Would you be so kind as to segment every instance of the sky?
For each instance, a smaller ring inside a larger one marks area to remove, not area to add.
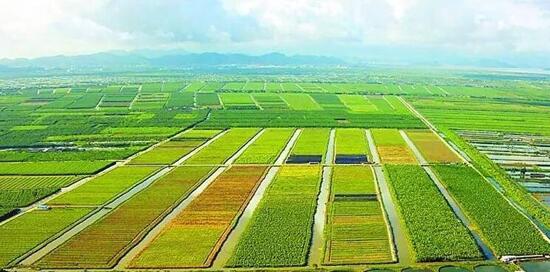
[[[405,53],[416,52],[439,52],[480,56],[527,55],[550,55],[550,0],[329,0],[101,0],[0,0],[0,58],[36,57],[62,54],[72,55],[114,50],[155,49],[180,49],[189,52],[205,52],[209,51],[257,54],[276,52],[291,54],[311,54],[358,58],[377,52],[384,52],[389,55],[395,52]]]

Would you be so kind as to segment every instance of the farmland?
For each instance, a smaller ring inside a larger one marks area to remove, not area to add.
[[[404,140],[397,130],[387,129],[373,129],[372,132],[375,143],[382,162],[392,164],[412,164],[417,163],[411,151],[407,146]]]
[[[132,263],[132,267],[203,267],[209,265],[227,234],[230,230],[235,219],[241,212],[255,190],[266,169],[260,166],[234,166],[220,176],[173,221],[168,229],[159,236],[143,251],[137,257]],[[175,244],[188,244],[188,247],[179,247],[176,253],[171,244]],[[171,254],[162,254],[168,251]]]
[[[237,159],[236,164],[273,164],[279,154],[285,146],[288,141],[292,135],[293,131],[292,129],[266,129],[262,135]]]
[[[81,267],[86,268],[92,267],[99,268],[107,268],[113,266],[127,247],[163,214],[167,212],[169,208],[185,198],[213,169],[212,167],[199,166],[195,167],[180,167],[162,178],[135,196],[98,222],[81,232],[66,243],[35,264],[40,267],[59,268]],[[96,239],[97,235],[106,235],[110,239]],[[153,199],[154,203],[145,204]]]
[[[311,238],[311,231],[317,196],[320,184],[320,168],[315,166],[287,166],[282,168],[278,175],[266,192],[243,235],[230,261],[230,267],[268,267],[305,265]]]
[[[544,240],[539,232],[517,210],[513,209],[499,193],[485,180],[477,173],[468,167],[462,166],[436,166],[435,169],[452,194],[458,199],[463,206],[465,210],[477,224],[489,242],[490,246],[500,255],[521,255],[532,254],[535,252],[548,252],[550,249],[550,243]],[[517,243],[517,241],[523,241],[526,243]]]
[[[429,178],[419,166],[386,165],[386,169],[392,189],[400,208],[400,212],[407,228],[416,259],[420,261],[447,261],[482,258],[472,237],[466,228],[461,224]],[[425,220],[425,214],[430,214],[430,220]]]
[[[74,190],[60,196],[48,202],[51,205],[99,205],[109,200],[152,174],[159,169],[159,167],[153,166],[123,166],[95,178]]]
[[[107,269],[132,271],[174,269],[247,271],[260,269],[349,271],[424,269],[428,271],[445,271],[444,267],[460,267],[472,272],[481,266],[496,266],[512,272],[519,266],[499,260],[503,255],[548,254],[550,247],[547,239],[550,222],[547,187],[550,99],[546,92],[550,86],[546,81],[499,80],[476,80],[468,73],[406,72],[388,70],[316,70],[303,67],[293,71],[280,68],[247,68],[232,74],[233,66],[194,75],[189,71],[86,76],[19,79],[0,83],[0,267],[19,269]]]
[[[427,161],[431,163],[456,163],[461,162],[460,158],[436,136],[433,132],[429,131],[417,130],[412,130],[406,132],[408,136],[419,150]]]
[[[328,227],[326,231],[325,262],[331,264],[383,263],[393,261],[390,239],[386,223],[375,185],[372,168],[360,166],[340,166],[334,168],[331,186],[330,206],[328,214]]]
[[[256,134],[260,130],[251,128],[245,129],[232,129],[223,135],[212,143],[201,150],[194,156],[184,163],[188,165],[209,164],[222,164],[234,153]]]

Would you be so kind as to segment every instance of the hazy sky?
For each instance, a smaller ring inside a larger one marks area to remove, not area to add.
[[[164,49],[179,48],[194,52],[209,51],[259,53],[278,51],[292,54],[301,53],[349,56],[361,56],[367,48],[420,48],[481,55],[516,53],[550,53],[550,0],[286,0],[71,0],[0,0],[0,58],[31,57],[48,55],[89,53],[117,49],[136,49],[143,48]]]

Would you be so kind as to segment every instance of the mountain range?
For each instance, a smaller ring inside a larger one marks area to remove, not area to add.
[[[58,56],[43,57],[32,59],[21,58],[17,59],[0,59],[0,65],[11,68],[27,68],[31,67],[48,69],[57,68],[98,68],[103,67],[110,68],[133,67],[157,67],[178,68],[200,66],[237,65],[290,66],[317,65],[342,65],[347,62],[337,58],[321,56],[305,55],[296,55],[290,56],[279,53],[271,53],[257,56],[241,54],[197,53],[146,54],[142,52],[105,52],[85,55],[67,56],[62,55]]]

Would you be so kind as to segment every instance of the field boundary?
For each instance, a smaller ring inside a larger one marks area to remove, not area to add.
[[[217,269],[224,268],[237,246],[239,240],[249,223],[251,218],[259,203],[263,197],[265,192],[275,178],[281,166],[299,137],[302,129],[296,129],[293,134],[280,154],[275,162],[275,165],[270,166],[253,196],[237,221],[234,227],[225,240],[212,264],[212,268]]]
[[[538,230],[541,235],[543,239],[550,243],[550,238],[543,223],[539,222],[537,219],[532,216],[520,205],[514,200],[508,197],[503,191],[504,189],[499,188],[496,184],[499,184],[498,181],[491,181],[492,177],[488,177],[484,175],[481,171],[470,162],[464,158],[460,152],[455,153],[471,168],[473,169],[488,183],[518,212],[523,216]],[[400,100],[419,118],[441,139],[444,140],[439,134],[437,129],[423,116],[407,102],[403,98],[399,97]],[[446,141],[443,142],[447,143]]]
[[[443,197],[447,203],[447,204],[452,210],[454,214],[468,230],[470,234],[475,241],[479,249],[486,259],[494,260],[495,256],[488,244],[478,230],[479,229],[472,224],[472,220],[467,217],[466,213],[462,211],[462,208],[459,203],[447,190],[436,175],[429,166],[427,161],[412,141],[405,132],[401,130],[401,135],[420,163],[425,173],[429,176],[431,180],[436,186],[439,192]]]
[[[317,266],[323,263],[326,242],[325,231],[325,227],[327,220],[327,205],[330,195],[330,187],[332,176],[332,166],[325,165],[322,169],[321,178],[321,182],[317,199],[316,211],[314,215],[312,237],[312,241],[310,247],[308,259],[308,264]],[[326,155],[326,159],[332,161],[334,160],[335,150],[336,130],[331,128],[328,144]]]

